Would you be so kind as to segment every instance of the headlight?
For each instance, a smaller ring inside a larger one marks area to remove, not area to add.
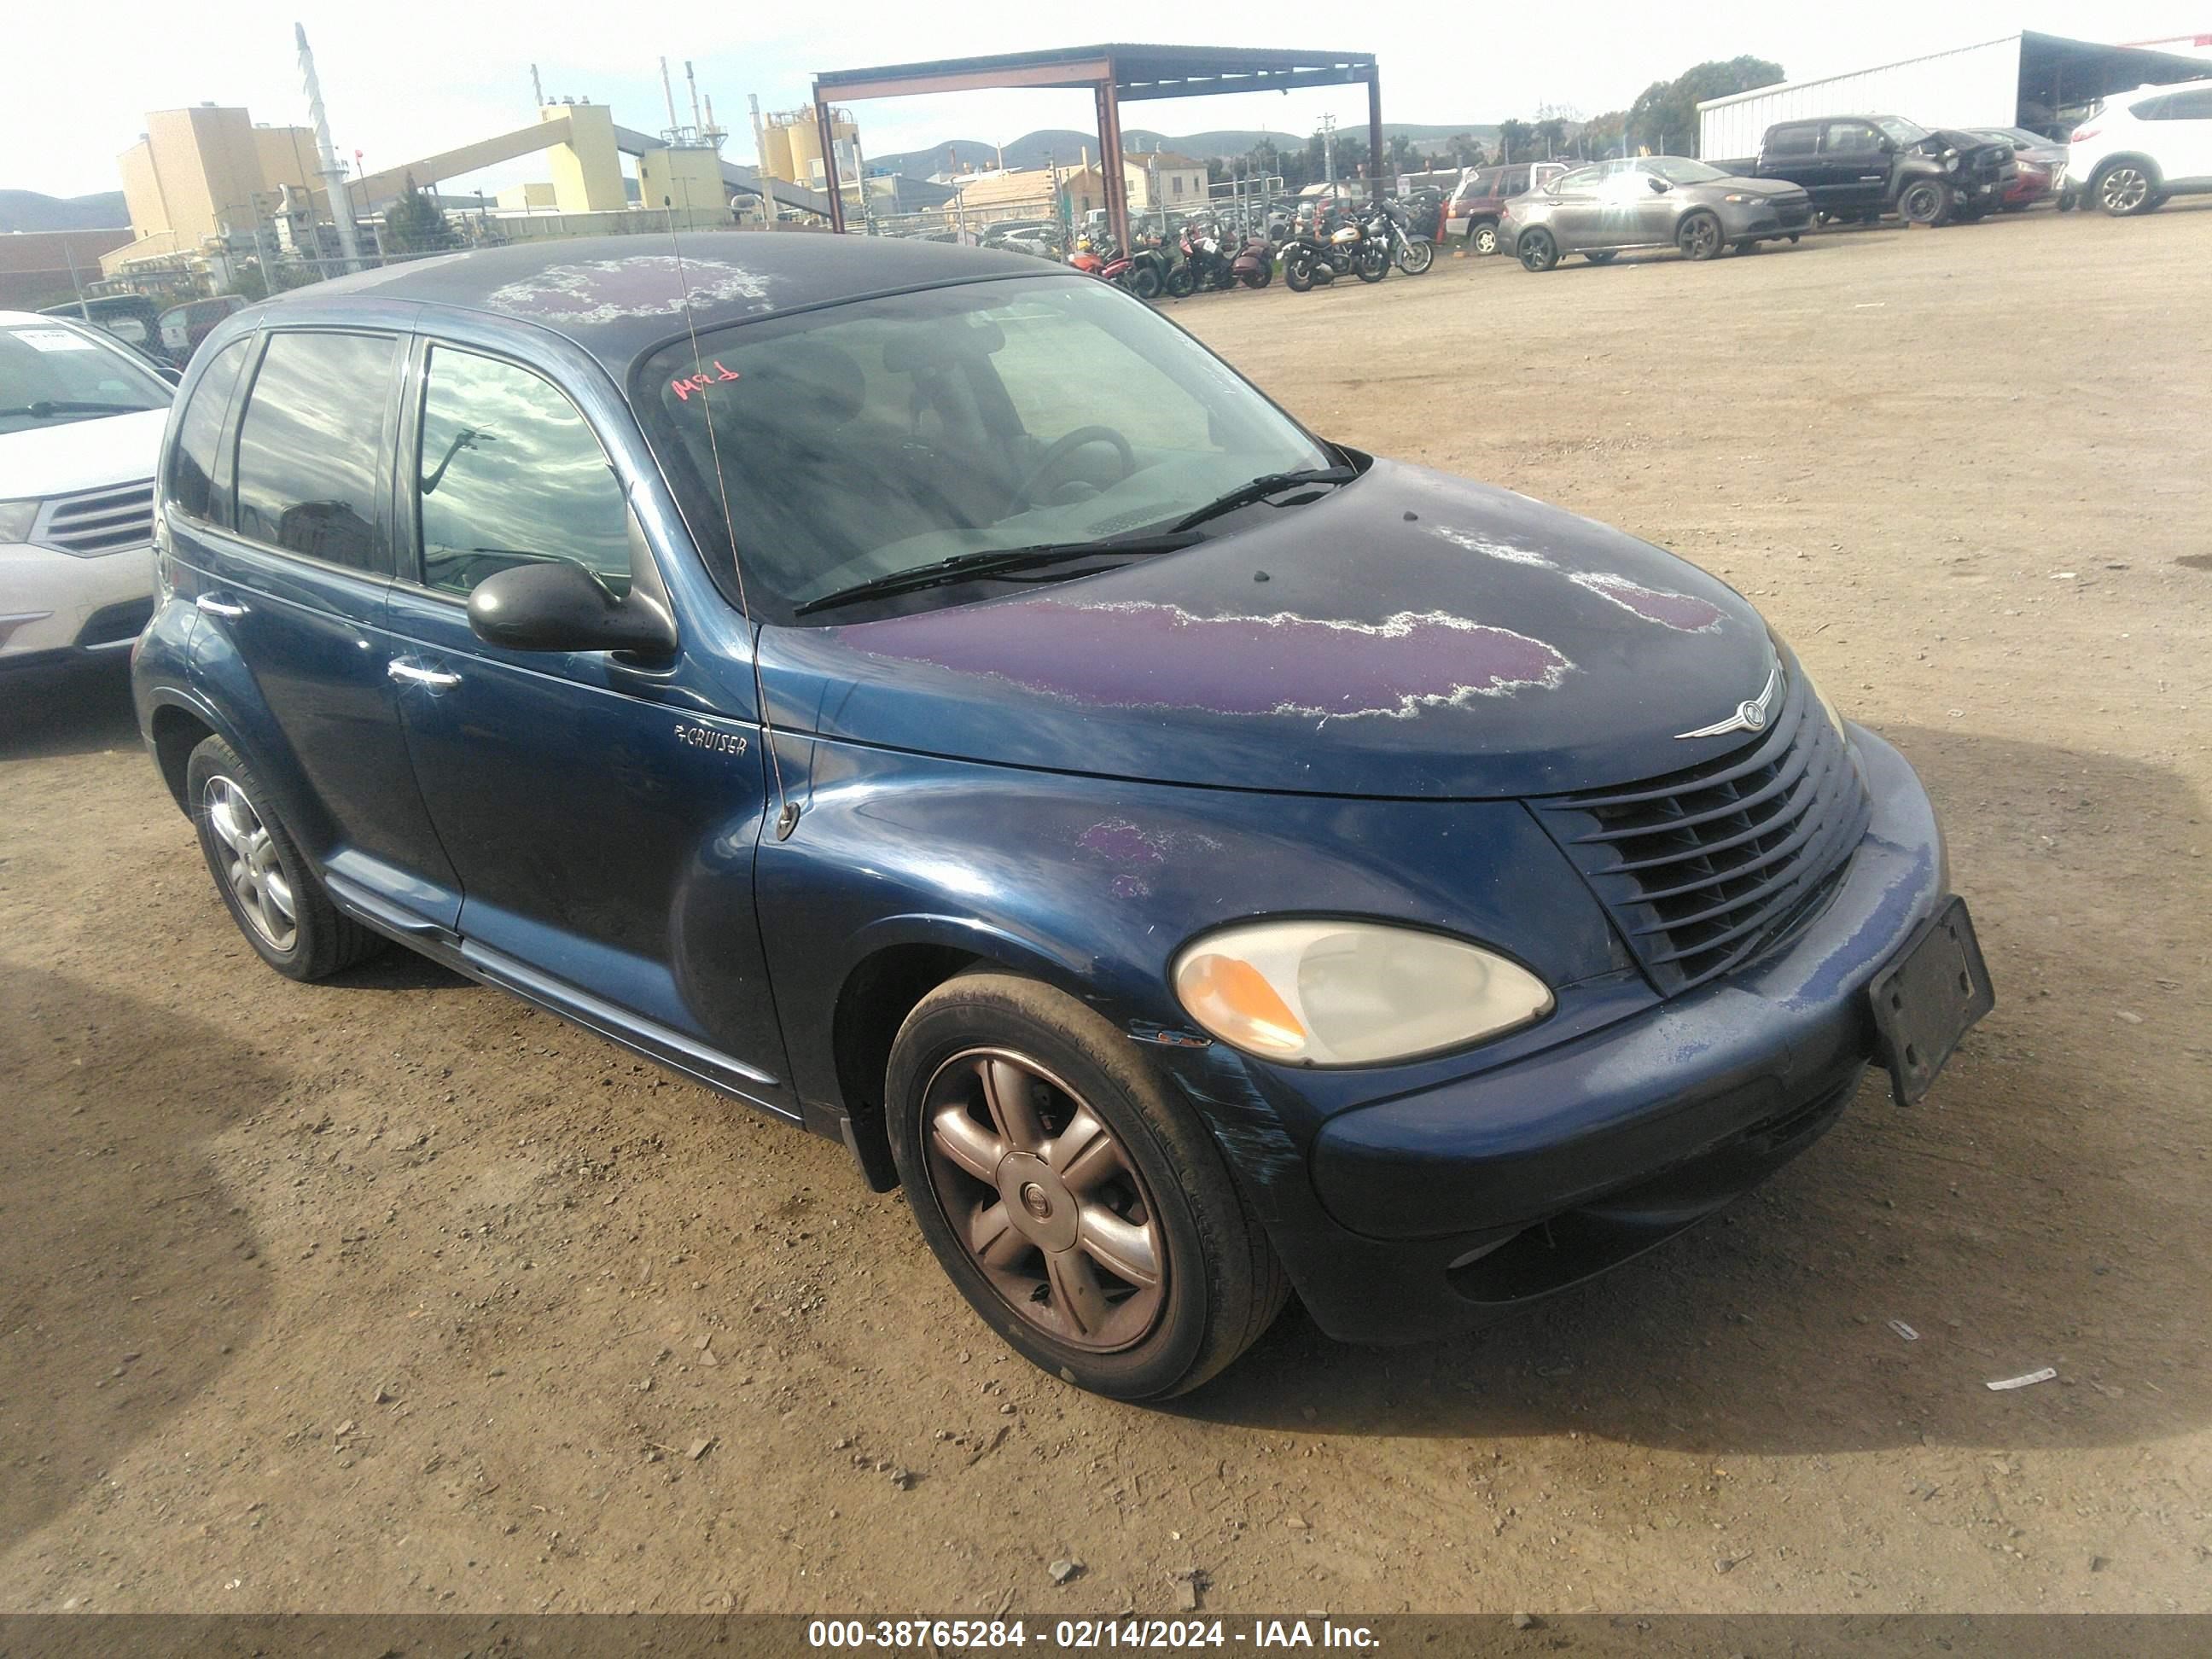
[[[19,543],[27,542],[42,504],[39,499],[0,501],[0,542]]]
[[[1185,948],[1172,967],[1173,984],[1185,1009],[1205,1030],[1231,1046],[1267,1059],[1316,1066],[1356,1066],[1401,1060],[1472,1043],[1532,1023],[1549,1012],[1554,1003],[1550,989],[1520,965],[1488,951],[1442,935],[1373,922],[1287,920],[1241,924],[1212,933]]]
[[[1943,161],[1947,171],[1957,171],[1961,162],[1958,150],[1948,149],[1943,152]]]
[[[1752,199],[1746,195],[1736,193],[1729,193],[1725,195],[1723,198],[1725,203],[1732,204],[1739,204]]]

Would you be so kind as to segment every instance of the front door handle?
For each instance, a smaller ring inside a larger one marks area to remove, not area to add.
[[[387,675],[395,681],[436,689],[446,689],[459,684],[462,677],[459,674],[427,668],[405,659],[393,659],[387,665]]]
[[[204,613],[224,618],[233,619],[245,616],[248,608],[244,605],[224,601],[208,595],[200,595],[194,601],[197,609]]]

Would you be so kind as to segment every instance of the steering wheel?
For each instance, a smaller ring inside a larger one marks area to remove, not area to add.
[[[1037,483],[1078,449],[1088,444],[1103,442],[1115,449],[1121,470],[1121,479],[1128,478],[1138,468],[1131,445],[1117,430],[1097,423],[1074,428],[1053,443],[1030,469],[1013,491],[1012,502],[1016,507],[1030,507],[1031,492]]]

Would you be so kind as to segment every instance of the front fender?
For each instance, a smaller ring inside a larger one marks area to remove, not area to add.
[[[1255,915],[1290,913],[1359,915],[1446,930],[1510,951],[1556,986],[1592,978],[1623,965],[1609,927],[1588,890],[1519,803],[1351,799],[1153,784],[1047,773],[817,740],[805,780],[786,780],[808,803],[790,839],[762,842],[756,886],[770,973],[797,1085],[804,1098],[852,1107],[839,1083],[833,1019],[845,986],[884,950],[919,944],[953,950],[1036,977],[1085,1000],[1137,1038],[1189,1027],[1168,981],[1173,956],[1195,933]]]

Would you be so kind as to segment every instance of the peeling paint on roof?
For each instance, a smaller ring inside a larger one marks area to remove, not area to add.
[[[573,325],[604,325],[624,319],[681,315],[688,300],[694,307],[721,307],[733,301],[750,301],[745,310],[769,310],[767,280],[757,272],[726,260],[696,258],[680,259],[673,254],[641,254],[623,258],[558,264],[491,291],[486,301],[494,308],[518,317]]]
[[[1276,614],[1200,616],[1169,602],[1117,601],[1086,605],[1042,597],[890,619],[851,629],[854,644],[879,657],[932,663],[1096,707],[1194,708],[1221,714],[1290,715],[1327,721],[1376,717],[1405,720],[1426,710],[1558,686],[1574,665],[1557,647],[1513,630],[1438,611],[1401,611],[1376,623]]]

